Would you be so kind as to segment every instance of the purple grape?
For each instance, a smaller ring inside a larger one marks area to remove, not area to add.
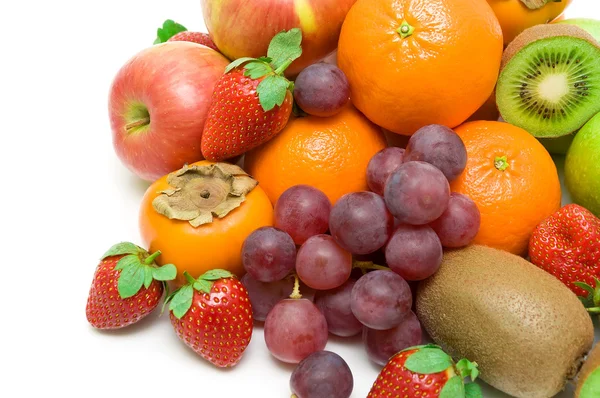
[[[319,293],[314,302],[326,318],[329,332],[335,335],[343,337],[347,337],[356,335],[361,332],[363,326],[356,318],[352,312],[350,304],[352,289],[356,281],[351,279],[338,288]]]
[[[352,392],[354,383],[353,376],[349,367],[345,361],[339,355],[329,351],[318,351],[313,353],[301,361],[292,373],[290,380],[290,389],[296,398],[349,398]]]
[[[430,224],[433,229],[437,234],[443,246],[450,248],[456,248],[466,246],[474,239],[478,232],[480,227],[480,212],[475,202],[468,197],[459,193],[452,193],[447,208],[441,216]]]
[[[421,325],[416,315],[411,311],[403,320],[400,324],[394,328],[386,330],[376,330],[364,327],[362,335],[362,339],[368,355],[369,359],[377,364],[382,366],[386,365],[390,358],[399,352],[407,348],[422,344],[422,330]]]
[[[325,63],[316,63],[304,69],[297,77],[294,83],[294,98],[297,104],[302,110],[308,114],[316,116],[325,117],[332,116],[339,112],[348,102],[350,98],[350,89],[348,81],[343,71],[334,65]]]
[[[252,308],[253,316],[254,320],[261,321],[265,320],[270,310],[280,301],[287,298],[292,294],[294,283],[293,278],[288,278],[278,281],[270,283],[260,282],[253,278],[250,274],[246,273],[241,279],[242,284],[246,287]]]
[[[312,353],[325,349],[328,337],[327,323],[324,316],[312,302],[306,299],[285,299],[276,304],[268,314],[264,326],[264,338],[268,349],[274,357],[284,362],[293,363],[298,363]]]
[[[274,282],[284,278],[295,268],[296,252],[296,246],[290,235],[279,229],[272,227],[261,227],[250,234],[243,243],[242,250],[242,259],[245,270],[257,280],[263,282]]]
[[[367,182],[370,190],[379,195],[383,195],[384,193],[385,184],[388,178],[403,162],[405,148],[389,147],[380,151],[371,158],[367,168]]]
[[[301,281],[310,287],[319,290],[326,290],[333,289],[340,286],[348,280],[352,270],[352,255],[340,247],[330,235],[317,235],[310,238],[302,245],[298,251],[296,262],[296,272]]]
[[[386,263],[390,269],[398,274],[407,281],[416,281],[425,279],[434,274],[439,268],[441,264],[443,253],[443,249],[440,240],[434,230],[430,227],[425,225],[421,226],[413,226],[402,223],[397,229],[388,243],[385,251]]]
[[[448,180],[452,181],[460,175],[465,168],[467,160],[467,154],[465,146],[460,137],[452,130],[446,126],[433,124],[423,127],[415,132],[409,140],[404,157],[404,162],[415,161],[423,161],[431,164],[441,170]]]
[[[384,192],[385,202],[389,210],[400,222],[415,225],[422,225],[427,224],[440,217],[447,207],[450,196],[450,189],[448,181],[441,171],[428,163],[417,161],[412,161],[403,164],[388,178]]]
[[[354,286],[351,293],[351,308],[353,313],[362,324],[370,328],[380,330],[390,329],[399,325],[407,314],[410,312],[412,304],[412,293],[408,284],[404,279],[394,272],[386,270],[376,270],[366,274],[359,279]]]
[[[275,218],[275,227],[279,228],[287,232],[298,246],[302,244],[312,236],[326,233],[329,227],[329,219],[331,208],[331,203],[325,194],[316,188],[306,185],[296,185],[284,191],[277,201],[274,208]]]
[[[382,197],[372,192],[363,191],[347,194],[341,197],[332,208],[329,223],[330,233],[340,246],[351,253],[361,255],[372,253],[383,247],[393,232],[394,219],[388,210]]]

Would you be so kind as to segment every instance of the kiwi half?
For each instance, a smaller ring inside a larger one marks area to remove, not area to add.
[[[600,397],[600,346],[596,345],[587,357],[586,361],[580,371],[577,380],[577,386],[574,397],[577,398],[596,398]]]
[[[586,31],[575,25],[536,25],[526,30],[510,43],[503,56],[501,70],[496,89],[496,100],[501,116],[505,121],[522,128],[538,138],[560,137],[575,132],[600,110],[600,44]]]

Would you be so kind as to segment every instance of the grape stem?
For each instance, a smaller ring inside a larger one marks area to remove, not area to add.
[[[293,291],[289,297],[292,299],[301,299],[302,297],[299,287],[299,279],[297,275],[298,274],[294,274],[294,284]]]
[[[364,271],[367,270],[389,270],[389,268],[387,267],[375,264],[371,261],[362,261],[354,260],[353,263],[353,268],[358,268]]]

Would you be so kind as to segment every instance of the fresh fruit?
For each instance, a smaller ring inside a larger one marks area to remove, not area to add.
[[[204,45],[218,52],[219,50],[207,33],[197,32],[190,32],[182,25],[171,20],[166,20],[163,24],[163,26],[157,30],[157,37],[154,43],[155,44],[163,43],[169,41],[186,41]]]
[[[559,137],[575,132],[600,110],[600,90],[596,89],[600,82],[600,72],[595,61],[600,57],[600,45],[583,29],[569,25],[550,24],[535,26],[524,31],[507,48],[503,57],[501,71],[496,89],[497,103],[503,120],[524,129],[536,137],[545,138]]]
[[[122,66],[115,77],[110,90],[109,111],[114,149],[121,162],[131,171],[143,179],[152,181],[187,164],[202,159],[199,142],[200,142],[213,90],[228,63],[227,59],[212,49],[190,42],[171,42],[156,45],[141,51]]]
[[[586,295],[586,291],[573,283],[578,282],[584,282],[591,286],[595,286],[595,278],[600,278],[600,219],[584,208],[575,204],[568,204],[541,222],[533,232],[529,244],[529,254],[532,263],[556,277],[577,295],[582,296]]]
[[[326,345],[328,336],[327,323],[324,317],[316,306],[310,301],[304,298],[291,298],[280,301],[268,314],[264,326],[264,336],[267,348],[274,357],[281,361],[289,363],[298,363],[314,352],[323,350]]]
[[[482,0],[465,0],[458,2],[451,0],[358,0],[347,15],[342,28],[338,50],[338,63],[350,82],[352,101],[371,121],[393,132],[408,135],[429,124],[441,124],[452,128],[462,123],[487,101],[494,88],[498,74],[503,49],[501,28],[491,8]]]
[[[594,398],[600,396],[600,346],[596,345],[587,357],[586,360],[578,374],[577,381],[577,387],[573,398]]]
[[[301,245],[309,238],[315,235],[324,234],[329,229],[329,219],[331,208],[331,203],[325,194],[321,191],[309,185],[296,185],[284,191],[275,204],[274,211],[275,221],[275,226],[287,232],[293,239],[297,245]]]
[[[282,279],[288,275],[295,268],[296,254],[296,246],[292,238],[285,232],[279,229],[272,227],[261,227],[250,234],[243,243],[242,250],[242,259],[245,270],[257,280],[263,282],[274,282]]]
[[[352,255],[337,244],[331,236],[325,234],[312,236],[299,248],[296,260],[296,272],[301,281],[311,288],[321,290],[326,290],[333,289],[340,286],[346,282],[350,276],[352,269]]]
[[[565,9],[571,2],[571,0],[548,1],[542,0],[488,0],[501,25],[504,39],[504,44],[507,45],[515,39],[515,37],[528,28],[536,25],[549,23],[562,15]]]
[[[349,398],[352,392],[354,384],[353,376],[349,367],[342,357],[335,353],[328,351],[317,351],[301,361],[292,373],[290,380],[290,386],[292,393],[292,398]]]
[[[414,226],[406,224],[400,224],[387,244],[385,250],[385,255],[386,263],[390,269],[408,281],[416,281],[425,279],[434,274],[440,266],[442,259],[442,245],[435,231],[430,227],[426,225]]]
[[[472,244],[466,248],[446,252],[440,270],[430,278],[420,283],[416,300],[416,313],[422,325],[431,338],[453,357],[468,358],[478,364],[482,379],[496,388],[514,397],[529,398],[548,398],[560,392],[569,378],[573,377],[580,362],[591,347],[594,340],[594,329],[590,317],[577,297],[557,279],[520,257],[500,250]]]
[[[450,196],[448,206],[442,215],[430,224],[433,229],[439,238],[443,246],[449,248],[456,248],[466,246],[471,243],[479,231],[481,219],[480,211],[474,201],[468,197],[459,193],[453,192]]]
[[[481,388],[473,382],[465,384],[463,379],[468,376],[474,381],[478,374],[477,365],[464,359],[455,364],[450,356],[434,345],[426,345],[407,348],[392,357],[382,370],[366,398],[376,398],[399,397],[398,391],[402,391],[402,397],[411,398],[425,397],[430,398],[461,397],[478,398],[482,397]]]
[[[595,19],[585,18],[571,18],[565,19],[555,23],[573,25],[583,29],[589,33],[596,41],[600,42],[600,21]]]
[[[369,162],[367,169],[367,182],[370,190],[383,197],[386,182],[391,174],[402,165],[404,157],[405,149],[396,147],[390,147],[382,150],[373,156]]]
[[[422,330],[417,316],[411,311],[402,321],[399,325],[394,328],[386,330],[375,330],[367,327],[363,327],[362,340],[370,360],[379,365],[383,366],[397,353],[407,348],[421,344],[422,336]]]
[[[332,116],[339,112],[348,102],[350,98],[350,91],[349,84],[345,75],[337,66],[321,62],[310,66],[303,70],[297,77],[294,83],[294,99],[299,107],[306,113],[311,115],[325,117]]]
[[[459,136],[452,130],[445,126],[437,125],[429,125],[421,128],[414,133],[409,139],[404,156],[404,162],[415,161],[423,161],[431,164],[439,169],[446,177],[450,182],[457,178],[463,171],[466,165],[467,159],[467,155],[465,147]]]
[[[283,131],[270,141],[245,155],[245,167],[249,174],[256,178],[273,203],[290,187],[301,184],[310,185],[324,192],[333,205],[341,196],[347,193],[367,190],[366,171],[368,163],[372,156],[387,146],[381,130],[370,122],[352,106],[348,105],[339,113],[329,118],[309,116],[291,120]]]
[[[88,296],[86,308],[86,316],[89,323],[94,327],[100,329],[118,329],[134,324],[150,314],[158,305],[164,291],[164,281],[175,279],[176,271],[175,265],[167,264],[159,268],[154,261],[160,254],[159,250],[151,255],[145,250],[129,242],[122,242],[111,247],[101,258],[101,262],[96,268]]]
[[[231,60],[243,57],[259,57],[265,53],[272,37],[283,30],[301,28],[303,35],[303,55],[291,65],[288,71],[289,75],[296,75],[307,66],[327,56],[336,49],[341,26],[348,11],[356,0],[324,0],[278,1],[263,0],[255,1],[250,5],[244,1],[236,0],[202,0],[201,5],[205,24],[211,36],[221,51]]]
[[[494,121],[498,121],[500,116],[499,112],[497,108],[495,90],[485,103],[466,120],[469,121],[479,121],[483,120]]]
[[[373,253],[385,245],[393,231],[394,220],[387,208],[383,198],[372,192],[362,191],[344,195],[336,202],[331,211],[329,225],[330,233],[340,246],[353,254],[361,255]]]
[[[218,367],[231,367],[236,365],[241,359],[251,339],[253,327],[252,310],[247,291],[242,283],[232,274],[228,271],[215,269],[207,272],[196,279],[185,273],[188,283],[181,287],[165,300],[169,305],[170,319],[178,337],[189,347],[199,355]]]
[[[273,207],[261,187],[238,166],[222,163],[213,163],[206,161],[200,161],[184,167],[159,179],[148,188],[142,200],[139,221],[141,237],[150,250],[163,252],[159,261],[174,264],[179,268],[176,283],[180,285],[186,282],[182,271],[186,271],[193,277],[198,277],[205,272],[212,269],[226,269],[239,276],[244,273],[241,252],[244,240],[255,230],[264,226],[271,226],[273,222]]]
[[[268,283],[258,281],[249,274],[247,272],[241,279],[242,284],[246,287],[251,305],[252,309],[253,319],[257,321],[264,322],[270,310],[280,301],[289,297],[293,293],[294,282],[293,278],[286,278],[279,281]]]
[[[404,279],[395,273],[388,270],[374,270],[361,277],[354,286],[351,293],[351,308],[353,313],[362,324],[373,329],[382,330],[390,329],[398,326],[411,310],[412,302],[412,296],[410,287]]]
[[[555,138],[538,138],[538,139],[550,154],[561,155],[566,155],[575,136],[575,133]]]
[[[565,184],[570,194],[573,201],[581,205],[589,210],[600,218],[600,113],[598,113],[577,133],[569,150],[566,157],[564,169],[565,177]]]
[[[421,225],[429,223],[440,217],[448,206],[450,195],[450,189],[447,178],[439,169],[428,163],[420,161],[404,162],[388,179],[384,191],[385,202],[390,212],[399,222],[415,225]]]
[[[479,230],[472,243],[486,245],[521,255],[525,254],[531,233],[540,222],[560,208],[561,200],[561,188],[556,167],[551,157],[541,144],[532,136],[522,129],[503,122],[481,121],[466,123],[455,130],[465,144],[468,158],[466,169],[451,185],[451,190],[467,196],[475,202],[480,212],[481,221]]]
[[[226,68],[225,73],[216,84],[212,98],[202,137],[201,147],[203,156],[210,161],[222,161],[242,154],[270,140],[284,128],[291,114],[293,101],[291,91],[293,84],[284,77],[283,73],[292,61],[300,56],[302,52],[301,46],[302,34],[298,28],[275,35],[269,46],[266,58],[242,58],[233,62]]]
[[[363,325],[356,318],[352,312],[350,304],[351,298],[351,292],[356,282],[354,279],[349,279],[347,282],[335,289],[316,293],[315,303],[326,319],[329,333],[343,337],[355,336],[361,332]]]

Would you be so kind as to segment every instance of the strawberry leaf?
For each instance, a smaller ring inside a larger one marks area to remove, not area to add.
[[[112,246],[108,251],[104,253],[100,260],[102,260],[108,257],[126,254],[137,254],[145,251],[133,243],[127,242],[122,242]]]
[[[144,268],[140,265],[137,266],[133,265],[124,268],[119,276],[117,287],[121,298],[125,299],[133,296],[138,293],[142,286],[144,282],[145,276]]]
[[[175,265],[171,264],[166,264],[158,268],[151,267],[153,278],[160,281],[169,281],[175,279],[177,272]]]
[[[122,271],[128,268],[133,267],[137,267],[141,266],[141,264],[139,256],[131,254],[121,258],[117,263],[115,267],[115,270],[120,270]]]
[[[483,396],[481,388],[478,384],[474,383],[469,383],[464,386],[465,393],[465,397],[468,398],[483,398]]]
[[[573,282],[574,285],[586,291],[591,294],[594,294],[594,288],[586,283],[584,282]]]
[[[226,270],[220,269],[214,269],[208,271],[201,275],[200,279],[208,281],[215,281],[224,278],[230,278],[234,276],[232,273]]]
[[[182,25],[177,23],[172,20],[168,19],[163,23],[162,27],[157,29],[157,37],[153,44],[163,43],[168,41],[172,37],[178,33],[188,30]]]
[[[409,370],[415,373],[422,374],[432,374],[444,371],[445,370],[452,366],[452,358],[442,350],[438,348],[431,348],[427,347],[419,350],[408,357],[404,366]]]
[[[199,281],[194,282],[193,287],[196,290],[200,292],[206,293],[210,293],[213,283],[213,282],[201,279],[197,280]]]
[[[178,290],[171,298],[169,308],[175,317],[179,319],[184,316],[191,307],[194,293],[194,288],[190,285],[185,285]]]
[[[260,57],[256,59],[258,60],[256,61],[261,61],[269,64],[270,63],[272,62],[272,59],[268,57]]]
[[[455,365],[460,374],[462,378],[470,377],[472,381],[475,381],[479,374],[478,367],[477,369],[477,364],[468,360],[463,358]]]
[[[458,376],[454,376],[448,380],[442,389],[440,393],[439,398],[465,398],[465,390],[463,380]]]
[[[153,268],[145,266],[147,267],[144,267],[144,286],[147,290],[149,288],[153,280],[153,274],[152,269]]]
[[[232,62],[226,67],[225,72],[226,73],[227,73],[236,68],[247,62],[253,61],[257,60],[255,58],[247,57],[243,57],[238,59],[237,59]]]
[[[288,83],[287,79],[281,76],[269,76],[262,80],[257,87],[257,91],[260,103],[264,111],[267,112],[273,109],[276,105],[281,106],[285,99],[287,93]]]
[[[255,61],[251,61],[245,65],[245,70],[244,75],[253,79],[257,79],[262,77],[274,71],[269,64],[262,62]]]
[[[291,63],[293,61],[301,56],[302,52],[301,46],[302,38],[302,31],[298,28],[294,28],[286,32],[287,31],[283,31],[274,36],[269,45],[267,53],[267,56],[272,59],[271,64],[278,74],[282,73]]]

